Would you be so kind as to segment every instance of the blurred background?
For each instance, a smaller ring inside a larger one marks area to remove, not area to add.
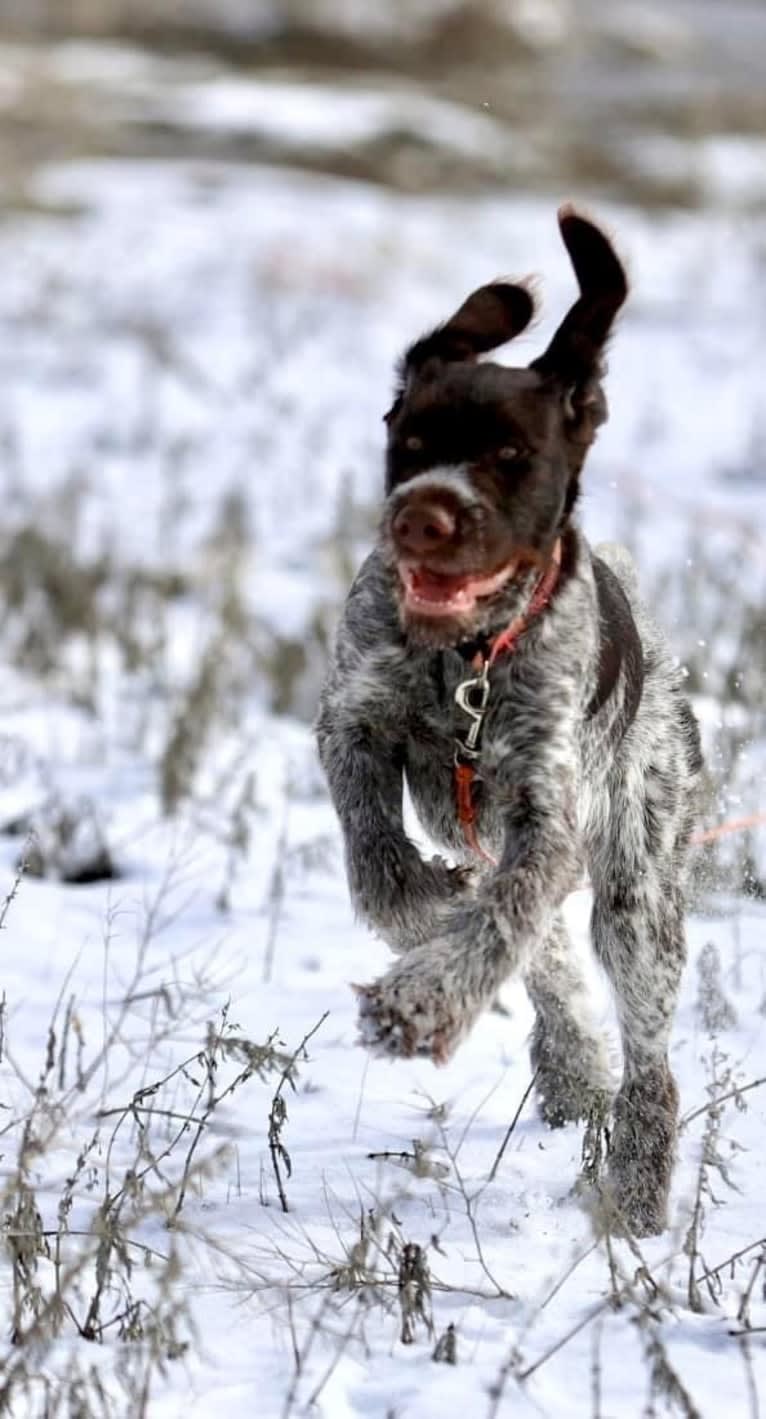
[[[540,324],[503,357],[530,360],[574,296],[554,212],[564,198],[584,204],[611,229],[632,275],[633,293],[613,346],[609,388],[612,415],[587,468],[583,518],[588,534],[626,539],[640,555],[646,589],[673,638],[704,724],[713,773],[712,817],[759,811],[766,667],[763,341],[766,268],[766,7],[758,0],[472,0],[57,0],[0,0],[0,466],[4,513],[0,527],[0,710],[6,747],[3,788],[6,818],[20,809],[19,770],[81,787],[87,762],[100,801],[119,791],[103,767],[140,763],[166,815],[215,788],[223,761],[214,744],[257,740],[264,714],[310,721],[338,605],[373,535],[381,480],[382,427],[396,354],[423,329],[448,315],[472,287],[498,274],[537,274],[544,303]],[[737,873],[758,889],[757,838],[739,838]]]
[[[404,191],[480,191],[496,184],[505,193],[585,187],[648,206],[730,201],[748,208],[763,195],[765,10],[759,0],[617,0],[608,6],[587,0],[398,0],[379,6],[359,0],[98,0],[1,0],[0,14],[6,45],[3,54],[4,165],[6,178],[22,181],[26,164],[73,154],[240,159],[363,178]]]

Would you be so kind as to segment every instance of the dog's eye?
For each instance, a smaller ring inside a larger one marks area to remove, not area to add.
[[[518,447],[511,445],[504,445],[498,451],[497,457],[500,461],[510,463],[518,460],[521,455],[521,451]]]
[[[422,438],[416,435],[409,435],[405,441],[405,446],[408,451],[413,452],[420,452],[423,447],[423,442]]]

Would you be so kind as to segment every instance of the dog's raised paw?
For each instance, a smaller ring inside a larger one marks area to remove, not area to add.
[[[359,1041],[374,1054],[391,1058],[430,1057],[436,1065],[446,1063],[459,1041],[459,1031],[443,991],[438,989],[424,998],[418,998],[392,973],[369,985],[356,985],[352,987],[359,1000]]]

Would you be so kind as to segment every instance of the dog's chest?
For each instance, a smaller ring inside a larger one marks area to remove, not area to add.
[[[476,673],[456,654],[447,652],[429,657],[411,688],[405,740],[405,769],[412,800],[421,823],[435,841],[459,855],[466,850],[464,830],[458,815],[455,763],[458,738],[465,740],[473,720],[456,704],[456,693],[460,685],[473,678]],[[481,751],[476,762],[477,773],[473,791],[480,814],[482,834],[489,841],[494,839],[491,782],[487,775],[482,776]],[[482,751],[493,731],[496,707],[491,705],[477,746]]]

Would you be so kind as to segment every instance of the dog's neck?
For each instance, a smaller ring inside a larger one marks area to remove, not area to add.
[[[536,568],[527,568],[524,574],[514,584],[514,606],[505,610],[497,625],[456,644],[454,648],[464,661],[475,665],[485,663],[492,664],[497,657],[515,647],[516,641],[531,622],[544,612],[555,592],[561,573],[563,551],[562,539],[558,538],[551,552],[549,560],[541,574]]]

